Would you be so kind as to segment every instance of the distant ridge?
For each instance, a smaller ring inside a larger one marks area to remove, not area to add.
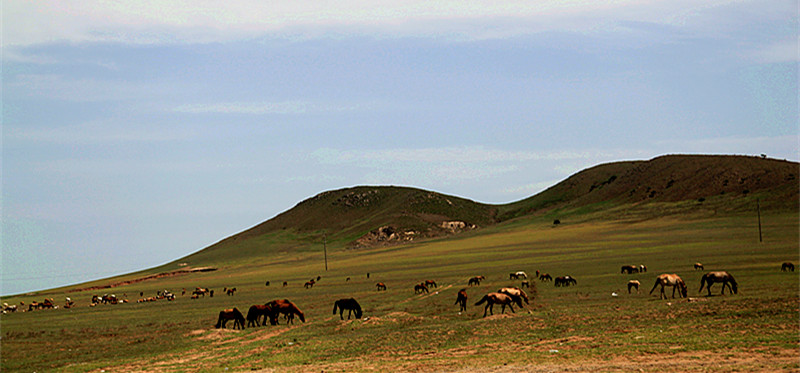
[[[466,199],[408,187],[380,186],[361,186],[323,192],[299,203],[294,207],[263,223],[219,242],[187,258],[210,260],[220,254],[242,257],[265,255],[266,252],[304,250],[323,241],[349,248],[359,248],[406,243],[422,239],[446,236],[498,224],[521,217],[544,214],[554,211],[578,211],[589,208],[593,211],[627,206],[634,209],[658,203],[665,204],[687,201],[733,212],[751,209],[756,198],[763,209],[797,211],[800,204],[798,199],[800,166],[797,162],[748,156],[702,155],[666,155],[646,161],[627,161],[602,164],[579,172],[538,194],[520,201],[502,205],[482,204]]]

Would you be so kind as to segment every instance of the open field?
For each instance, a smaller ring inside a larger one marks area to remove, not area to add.
[[[10,305],[53,297],[60,306],[67,295],[77,302],[77,308],[6,314],[1,319],[1,371],[229,371],[366,371],[378,370],[467,371],[633,371],[800,371],[800,272],[780,272],[784,260],[798,264],[798,213],[764,214],[764,243],[758,243],[757,224],[753,215],[684,218],[680,216],[620,221],[569,222],[553,227],[551,219],[533,218],[440,240],[404,246],[358,250],[330,249],[326,273],[321,252],[304,251],[267,258],[227,261],[220,257],[217,271],[161,278],[107,290],[136,302],[140,292],[151,295],[166,288],[178,294],[178,300],[87,307],[91,296],[106,290],[73,292],[63,289],[46,293],[4,298]],[[531,275],[538,270],[557,276],[569,274],[578,280],[577,286],[561,288],[534,280],[536,297],[524,309],[483,318],[483,307],[473,305],[482,295],[506,285],[521,285],[507,274],[521,270]],[[304,311],[308,322],[234,330],[213,329],[218,311],[234,306],[246,313],[248,306],[288,297]],[[694,262],[702,262],[707,270],[728,270],[739,281],[739,294],[719,296],[719,284],[712,287],[712,296],[698,293],[702,271],[693,270]],[[688,283],[690,299],[660,300],[647,294],[660,273],[677,273]],[[354,296],[364,308],[364,319],[343,321],[330,313],[335,299]],[[461,315],[454,303],[456,294],[476,274],[488,278],[479,286],[468,287],[469,310]],[[414,295],[413,285],[429,278],[440,285],[428,294]],[[215,297],[189,300],[189,293],[196,286],[215,288]],[[621,264],[647,264],[647,273],[620,274]],[[630,278],[642,281],[641,294],[628,294],[625,285]],[[310,290],[302,283],[319,275],[323,278]],[[224,296],[222,287],[237,287],[235,296]],[[376,292],[375,282],[386,282],[388,291]]]

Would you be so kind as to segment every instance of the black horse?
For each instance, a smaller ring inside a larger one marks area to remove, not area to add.
[[[360,319],[363,313],[360,305],[355,299],[351,298],[346,298],[335,301],[333,309],[333,314],[335,315],[338,308],[340,314],[340,318],[344,321],[343,314],[344,310],[348,310],[348,321],[350,318],[352,313],[356,313],[355,314],[356,319]]]

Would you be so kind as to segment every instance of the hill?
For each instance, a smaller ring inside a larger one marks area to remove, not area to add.
[[[520,201],[504,205],[486,205],[466,199],[408,187],[364,186],[327,191],[299,203],[293,208],[269,220],[219,242],[183,260],[210,265],[222,254],[229,258],[246,258],[271,253],[316,250],[325,242],[333,247],[358,248],[392,245],[455,234],[498,224],[521,217],[548,214],[579,214],[589,211],[609,211],[645,209],[654,205],[671,205],[670,213],[682,213],[689,209],[697,210],[698,206],[715,211],[734,211],[752,210],[757,198],[763,209],[797,210],[799,165],[795,162],[746,156],[668,155],[645,161],[629,161],[604,164],[581,171],[541,193]]]

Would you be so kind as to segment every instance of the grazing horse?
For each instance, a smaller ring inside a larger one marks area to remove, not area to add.
[[[621,272],[622,274],[629,273],[627,274],[638,273],[639,271],[639,267],[634,265],[623,265],[621,268]]]
[[[274,300],[267,303],[266,305],[270,307],[271,311],[269,312],[270,324],[273,325],[278,325],[278,318],[279,314],[284,314],[287,318],[289,324],[293,323],[294,315],[298,316],[302,322],[305,322],[305,318],[303,312],[293,303],[286,299],[281,300]]]
[[[237,289],[235,288],[230,288],[225,290],[227,295],[232,296],[233,296]]]
[[[639,293],[639,289],[640,283],[638,280],[630,280],[627,285],[628,290],[629,294],[631,293],[631,289],[634,288],[637,290],[637,294]]]
[[[509,279],[521,279],[519,278],[527,279],[527,275],[526,273],[522,271],[517,271],[519,272],[511,273],[509,275]]]
[[[513,297],[517,297],[520,298],[525,301],[526,304],[529,304],[529,299],[526,293],[522,290],[518,288],[514,287],[502,287],[504,288],[500,288],[497,292],[499,293],[503,293]]]
[[[701,279],[701,286],[698,292],[702,292],[704,286],[707,287],[709,297],[711,293],[710,287],[715,283],[722,283],[722,290],[721,294],[724,294],[725,287],[728,286],[730,294],[734,294],[738,293],[738,286],[735,280],[732,275],[725,271],[717,271],[704,274]]]
[[[429,292],[427,286],[426,288],[425,283],[423,283],[415,285],[414,290],[415,294],[421,293],[423,292],[427,293]]]
[[[523,287],[529,288],[529,282],[526,280],[525,280],[521,282],[521,287],[520,285],[521,289]]]
[[[355,313],[356,320],[362,318],[362,310],[360,305],[355,299],[351,298],[347,298],[338,300],[334,303],[333,312],[334,316],[336,313],[338,307],[339,311],[341,320],[344,320],[343,315],[344,310],[348,310],[348,321],[350,318],[352,313]]]
[[[468,282],[468,286],[476,285],[480,285],[480,282],[486,278],[483,276],[476,276],[471,278],[470,278]]]
[[[272,309],[267,305],[254,305],[249,308],[246,318],[247,320],[247,326],[253,326],[266,325],[268,316]],[[263,321],[259,323],[259,319],[263,316],[264,317]]]
[[[694,269],[696,270],[700,269],[698,270],[704,270],[704,268],[703,264],[702,264],[698,262],[694,264]]]
[[[384,292],[387,288],[385,284],[381,282],[380,282],[376,284],[376,287],[378,291],[384,290]]]
[[[558,287],[563,286],[577,285],[577,281],[573,278],[571,276],[567,275],[568,276],[560,276],[555,278],[554,282],[554,286]]]
[[[486,317],[488,310],[493,316],[493,304],[502,304],[501,314],[504,313],[505,307],[508,306],[512,312],[515,312],[513,308],[512,303],[517,303],[520,308],[522,307],[521,299],[518,297],[513,297],[503,293],[498,293],[494,292],[486,295],[477,302],[475,304],[476,306],[484,303],[485,302],[487,303],[485,307],[484,317]]]
[[[643,272],[641,273],[647,272],[647,266],[643,264],[642,263],[639,267],[639,272]]]
[[[547,273],[544,273],[539,276],[540,281],[544,282],[549,281],[553,281],[553,280],[552,276]]]
[[[202,295],[204,297],[208,292],[209,294],[209,290],[205,288],[201,288],[197,287],[193,292],[192,295],[196,295],[198,296]]]
[[[680,295],[685,298],[687,297],[687,287],[683,280],[679,276],[675,274],[662,274],[657,277],[654,285],[649,294],[651,294],[660,284],[661,286],[660,299],[664,298],[665,300],[667,297],[664,289],[667,285],[673,287],[673,293],[672,297],[674,298],[676,289],[680,288],[679,296]]]
[[[313,285],[316,283],[315,280],[312,279],[304,284],[304,286],[306,289],[313,288]]]
[[[467,296],[466,289],[462,289],[458,292],[456,302],[453,304],[459,304],[460,308],[459,312],[468,310],[467,309]]]
[[[789,271],[794,272],[795,270],[795,266],[793,263],[789,262],[784,262],[781,267],[781,271]]]
[[[214,328],[225,328],[226,324],[228,320],[234,320],[234,330],[237,326],[241,329],[245,329],[245,319],[241,312],[236,308],[231,309],[227,309],[220,311],[218,321]]]
[[[438,288],[438,287],[435,281],[431,280],[426,280],[424,283],[426,287],[431,287]]]

